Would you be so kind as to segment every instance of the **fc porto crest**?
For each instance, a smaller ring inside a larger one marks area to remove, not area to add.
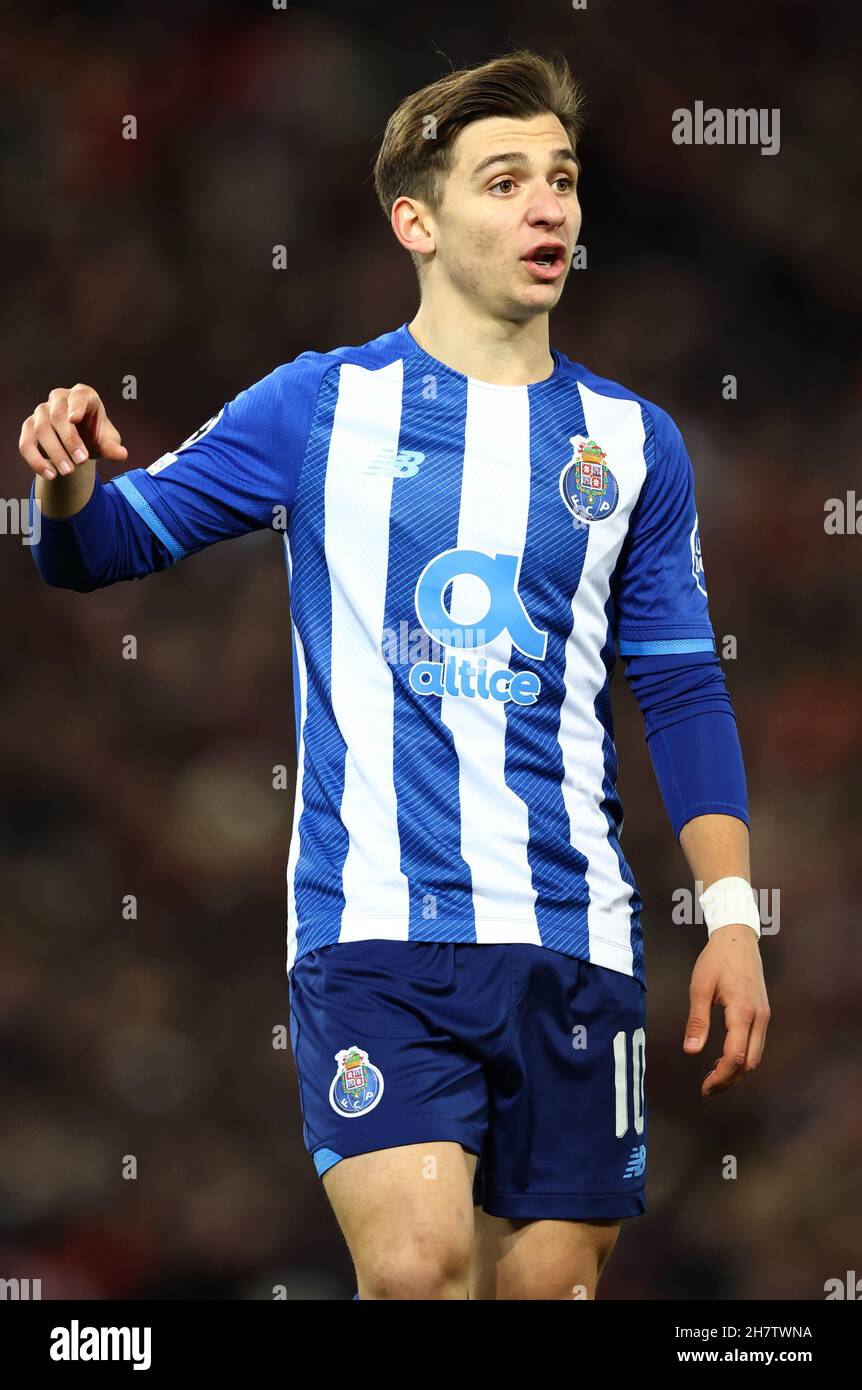
[[[336,1112],[348,1118],[356,1117],[368,1112],[378,1104],[383,1094],[384,1082],[382,1072],[370,1062],[368,1053],[354,1044],[334,1054],[338,1067],[330,1087],[329,1100]]]
[[[573,449],[573,457],[565,466],[560,476],[560,490],[563,501],[578,522],[588,523],[604,520],[615,511],[619,498],[619,488],[613,473],[605,461],[606,455],[595,440],[577,434],[569,439]]]

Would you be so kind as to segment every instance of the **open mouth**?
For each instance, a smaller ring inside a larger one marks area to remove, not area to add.
[[[563,249],[558,246],[550,245],[536,248],[528,257],[524,257],[524,262],[540,279],[549,280],[556,278],[562,271],[565,264]]]

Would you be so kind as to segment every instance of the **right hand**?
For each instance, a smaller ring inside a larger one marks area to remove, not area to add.
[[[100,397],[92,387],[81,383],[71,388],[54,388],[47,397],[23,423],[19,440],[19,452],[34,472],[50,481],[59,473],[69,475],[74,472],[75,466],[92,458],[102,457],[119,462],[127,458],[128,452],[121,442],[119,432],[108,418]]]

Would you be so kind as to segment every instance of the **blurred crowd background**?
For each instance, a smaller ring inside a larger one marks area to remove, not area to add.
[[[603,1299],[822,1299],[825,1281],[862,1267],[862,1094],[859,1076],[862,713],[859,632],[861,535],[825,533],[824,504],[857,487],[862,410],[859,251],[862,10],[790,0],[715,6],[639,0],[416,6],[353,3],[227,4],[190,2],[4,11],[2,51],[2,343],[0,389],[6,498],[26,497],[31,475],[16,453],[21,422],[54,385],[95,384],[129,448],[128,468],[150,464],[242,389],[301,351],[363,342],[413,317],[416,279],[376,204],[370,172],[388,114],[403,96],[446,71],[524,46],[563,49],[590,98],[582,147],[585,269],[573,273],[550,328],[557,348],[665,406],[680,424],[694,462],[710,603],[746,757],[752,816],[752,876],[778,926],[761,941],[773,1015],[763,1066],[724,1096],[703,1102],[699,1085],[724,1045],[719,1010],[702,1059],[681,1054],[690,972],[707,930],[672,921],[672,893],[691,884],[653,778],[639,713],[619,668],[614,681],[627,854],[647,903],[649,1212],[625,1227],[599,1289]],[[272,1038],[288,1021],[284,881],[294,789],[274,790],[272,768],[295,759],[288,598],[281,543],[268,533],[213,548],[162,574],[85,596],[45,587],[19,535],[0,535],[5,640],[0,645],[0,765],[4,810],[0,848],[0,1277],[41,1277],[43,1298],[249,1298],[342,1299],[353,1293],[352,1265],[303,1142],[293,1055]],[[780,108],[780,151],[673,144],[672,111],[699,101],[718,107]],[[272,247],[287,246],[287,270],[272,270]],[[127,114],[138,119],[137,141],[120,137]],[[722,398],[726,375],[737,377],[738,399]],[[122,658],[127,635],[138,638],[137,660]],[[121,397],[128,375],[137,378],[137,400]],[[737,1157],[737,1178],[723,1178],[725,1156]]]

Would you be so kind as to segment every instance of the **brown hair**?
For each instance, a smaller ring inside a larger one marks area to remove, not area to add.
[[[374,168],[374,186],[384,214],[389,218],[394,200],[403,195],[423,200],[433,209],[440,207],[456,137],[469,123],[492,116],[526,118],[548,112],[558,117],[574,149],[582,124],[583,95],[562,53],[556,50],[549,59],[524,49],[471,68],[453,71],[404,99],[388,120]],[[413,252],[414,264],[418,267],[419,257]]]

